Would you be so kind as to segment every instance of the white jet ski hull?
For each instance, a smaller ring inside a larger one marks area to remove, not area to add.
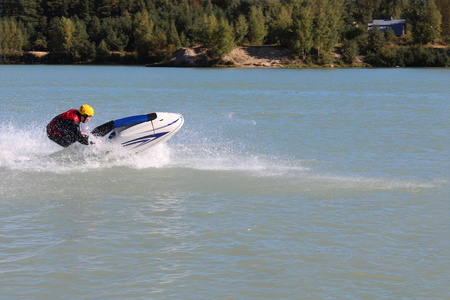
[[[159,112],[145,115],[134,116],[108,122],[96,128],[92,132],[93,134],[99,136],[104,136],[108,133],[111,132],[108,138],[109,142],[119,143],[126,149],[130,150],[136,153],[140,153],[150,148],[168,141],[184,124],[184,119],[182,115],[177,113]]]

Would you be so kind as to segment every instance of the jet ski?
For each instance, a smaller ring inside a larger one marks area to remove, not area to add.
[[[135,152],[140,153],[150,148],[168,141],[184,124],[184,119],[182,115],[177,113],[161,112],[155,112],[147,114],[132,116],[107,122],[93,129],[91,134],[98,137],[103,137],[108,135],[107,139],[108,141],[121,144],[125,148]]]

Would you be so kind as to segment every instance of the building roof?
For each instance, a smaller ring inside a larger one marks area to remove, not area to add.
[[[378,26],[383,32],[387,30],[387,28],[391,28],[397,36],[404,34],[404,26],[407,20],[403,19],[376,19],[372,22],[374,23],[369,23],[368,26],[369,29],[374,26]]]

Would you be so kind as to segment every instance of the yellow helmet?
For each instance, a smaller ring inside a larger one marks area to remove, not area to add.
[[[83,115],[94,116],[94,109],[90,106],[86,104],[85,104],[81,106],[79,110],[80,114]]]

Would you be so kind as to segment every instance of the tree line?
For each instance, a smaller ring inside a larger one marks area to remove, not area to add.
[[[344,63],[351,64],[361,55],[365,55],[367,63],[374,66],[409,65],[441,66],[450,65],[448,54],[444,51],[424,46],[437,41],[446,47],[450,39],[450,1],[446,0],[288,0],[282,1],[228,0],[27,0],[1,0],[0,5],[0,47],[1,61],[5,63],[23,59],[29,51],[48,51],[47,60],[53,63],[103,63],[111,61],[115,54],[123,58],[123,53],[131,53],[127,57],[130,63],[154,63],[169,59],[178,48],[199,46],[209,48],[209,56],[219,61],[238,45],[279,45],[290,49],[293,59],[321,65],[331,63],[334,58],[332,51],[339,47]],[[383,32],[377,28],[367,31],[367,24],[375,19],[407,19],[408,35],[398,38],[389,30]]]

